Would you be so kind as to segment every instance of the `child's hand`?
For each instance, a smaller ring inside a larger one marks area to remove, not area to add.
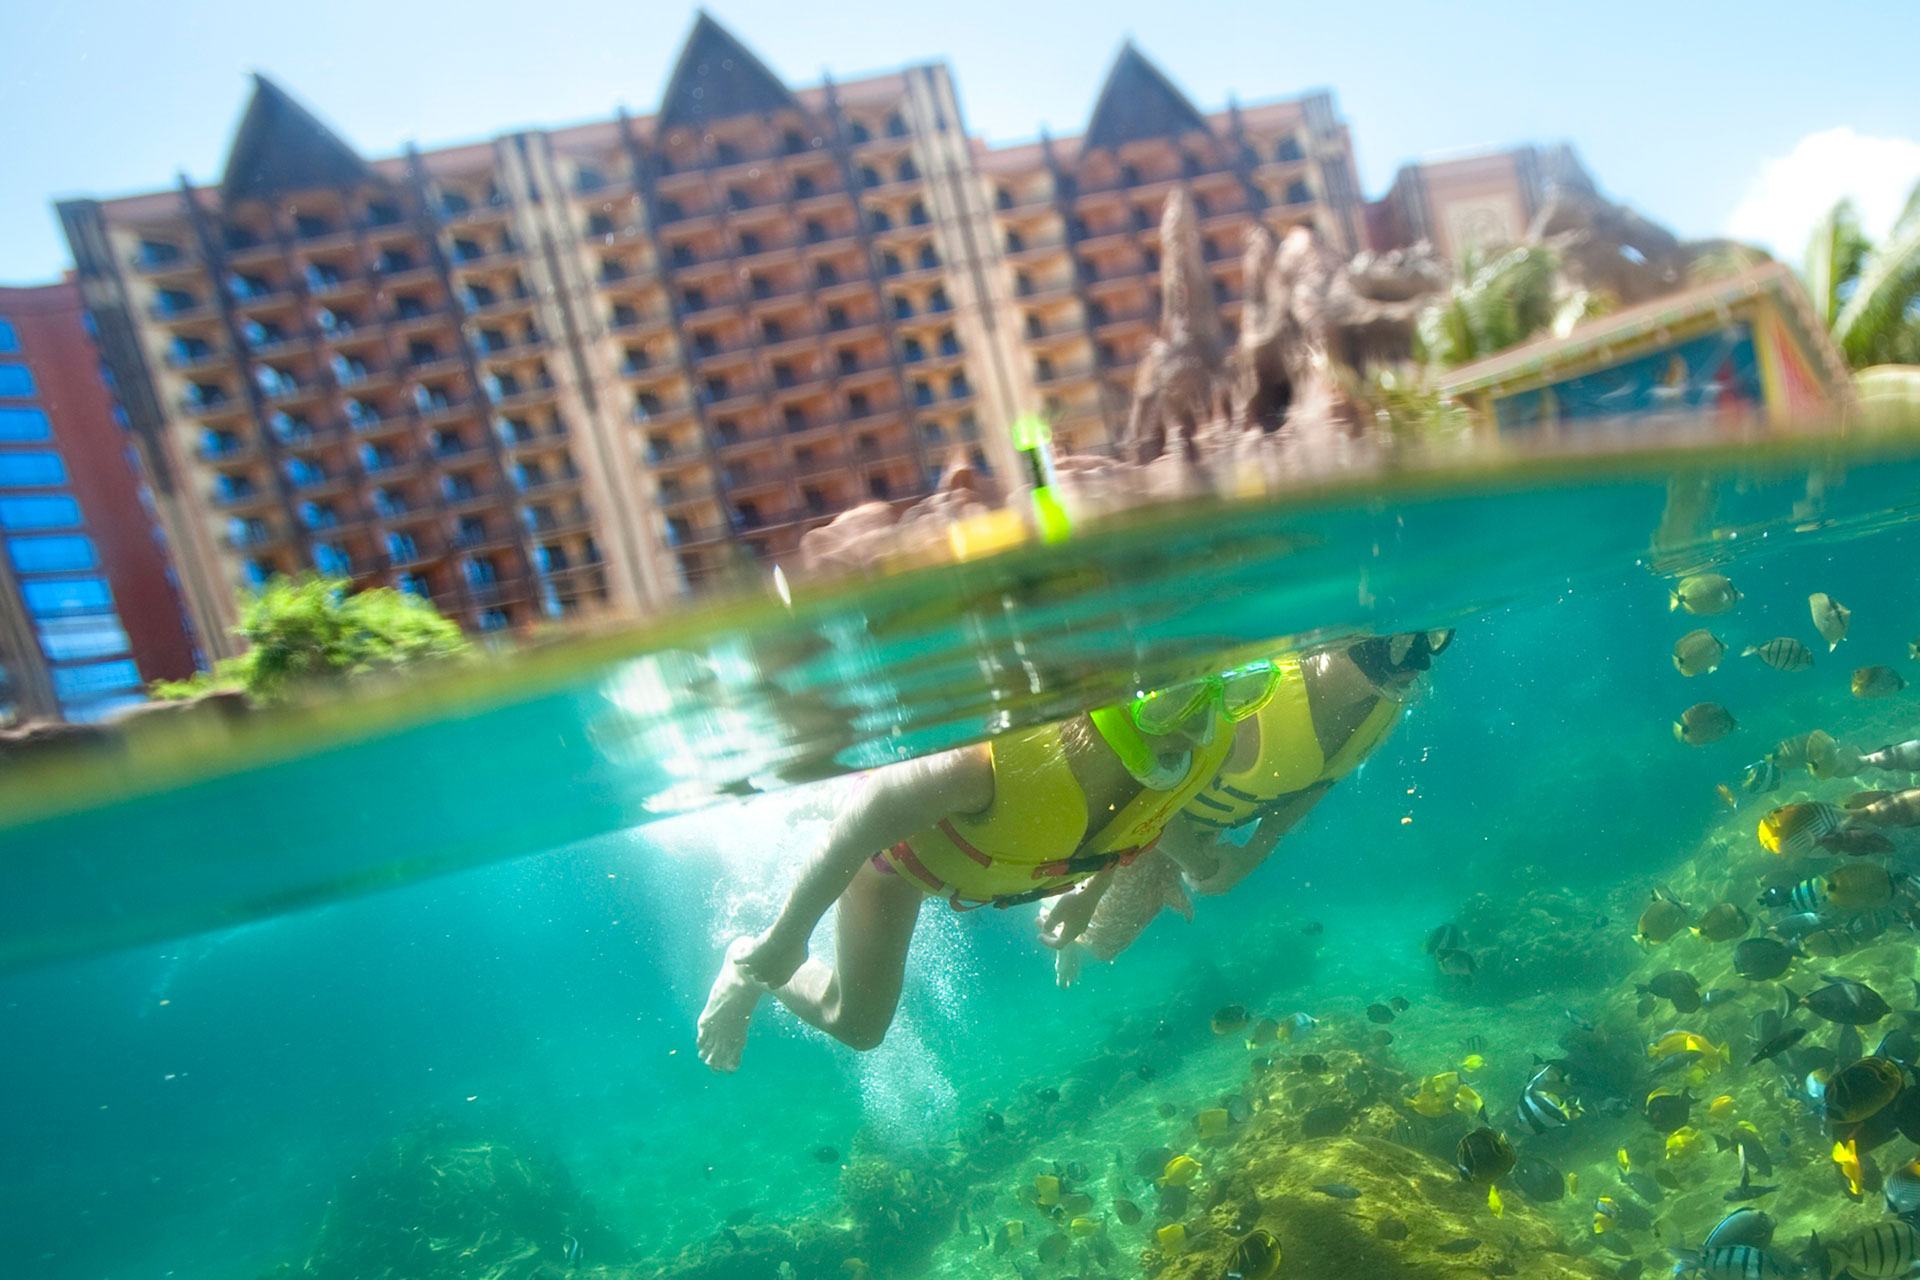
[[[776,927],[760,935],[750,950],[739,960],[740,967],[747,975],[770,989],[784,985],[808,958],[807,938],[788,939]]]
[[[1090,921],[1101,895],[1089,885],[1082,885],[1071,892],[1057,898],[1043,911],[1039,921],[1041,942],[1047,946],[1056,950],[1066,947],[1083,933]]]

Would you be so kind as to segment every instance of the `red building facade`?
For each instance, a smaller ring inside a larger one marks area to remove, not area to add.
[[[196,655],[168,560],[93,340],[78,285],[71,279],[44,286],[0,289],[0,535],[6,542],[0,631],[16,714],[94,719],[141,698],[140,687],[152,679],[180,679],[195,671]]]

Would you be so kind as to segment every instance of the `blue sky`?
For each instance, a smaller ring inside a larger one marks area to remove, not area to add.
[[[709,8],[791,83],[808,83],[942,57],[955,68],[970,129],[996,142],[1080,131],[1116,47],[1128,34],[1205,109],[1328,85],[1353,129],[1365,191],[1377,197],[1403,161],[1440,152],[1531,141],[1573,141],[1605,189],[1690,236],[1739,230],[1795,255],[1816,210],[1850,187],[1868,203],[1870,226],[1920,174],[1920,99],[1912,75],[1912,2],[1841,4],[1848,21],[1779,3],[1712,4],[1623,0],[1579,8],[1529,3],[1222,4],[1204,0],[1063,5],[1036,0],[976,0],[960,5],[858,1],[810,8],[784,0],[718,0]],[[0,192],[0,281],[49,278],[67,261],[49,200],[75,194],[113,194],[171,184],[180,169],[200,180],[216,178],[253,69],[270,73],[368,154],[482,138],[507,129],[652,110],[693,14],[691,6],[615,0],[469,0],[456,7],[350,0],[299,6],[217,0],[158,9],[128,0],[69,1],[14,9],[0,100],[8,181]]]

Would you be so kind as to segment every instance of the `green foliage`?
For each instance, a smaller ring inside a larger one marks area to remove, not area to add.
[[[1817,312],[1831,328],[1836,342],[1854,369],[1877,365],[1920,363],[1920,188],[1917,184],[1886,240],[1878,245],[1871,243],[1859,226],[1857,213],[1850,201],[1842,200],[1817,225],[1810,242],[1804,269],[1805,282]]]
[[[1445,367],[1459,366],[1506,349],[1547,330],[1563,335],[1578,321],[1606,310],[1604,298],[1584,290],[1556,297],[1558,259],[1551,249],[1541,245],[1520,245],[1487,262],[1476,252],[1470,252],[1462,262],[1461,277],[1446,300],[1428,309],[1421,317],[1417,336],[1423,361]]]
[[[1913,365],[1867,367],[1857,372],[1853,382],[1861,405],[1861,419],[1866,425],[1905,428],[1920,420],[1920,368]]]
[[[1475,426],[1475,415],[1465,406],[1441,394],[1425,376],[1383,367],[1371,370],[1361,382],[1349,388],[1355,399],[1370,411],[1376,424],[1401,441],[1435,444],[1466,438]]]
[[[471,649],[456,624],[443,617],[430,603],[389,587],[350,593],[346,580],[306,575],[296,578],[275,577],[262,592],[246,599],[236,634],[248,641],[248,651],[184,682],[157,682],[151,694],[160,699],[189,697],[215,689],[239,688],[263,703],[289,700],[320,686],[365,674],[465,656]]]

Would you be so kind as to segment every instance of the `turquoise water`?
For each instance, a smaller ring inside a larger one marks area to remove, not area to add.
[[[1199,1151],[1212,1179],[1252,1152],[1256,1124],[1200,1151],[1192,1114],[1317,1050],[1402,1085],[1459,1063],[1474,1036],[1487,1065],[1470,1076],[1498,1128],[1582,1179],[1582,1193],[1538,1206],[1508,1186],[1506,1215],[1412,1199],[1400,1211],[1435,1240],[1365,1274],[1487,1275],[1487,1248],[1523,1275],[1614,1275],[1669,1266],[1663,1243],[1699,1243],[1738,1175],[1722,1153],[1677,1160],[1656,1231],[1593,1234],[1591,1204],[1620,1145],[1646,1146],[1642,1078],[1598,1088],[1570,1132],[1530,1143],[1510,1112],[1532,1055],[1561,1053],[1572,1006],[1646,1062],[1642,1042],[1676,1024],[1672,1010],[1636,1014],[1647,958],[1629,937],[1652,883],[1679,883],[1753,905],[1753,824],[1769,800],[1730,816],[1713,791],[1783,738],[1818,726],[1864,748],[1915,736],[1914,693],[1855,700],[1846,675],[1876,661],[1912,678],[1920,461],[1815,452],[1769,460],[1555,467],[1355,498],[1168,511],[1039,552],[721,612],[283,729],[268,723],[184,748],[163,739],[79,771],[13,779],[0,846],[0,1042],[8,1046],[0,1124],[0,1273],[46,1279],[311,1275],[849,1275],[856,1256],[876,1275],[1211,1275],[1202,1199],[1185,1216],[1197,1247],[1171,1263],[1153,1251],[1153,1190],[1124,1167],[1144,1148]],[[1231,895],[1199,899],[1194,924],[1164,913],[1131,950],[1061,991],[1032,913],[923,911],[901,1014],[880,1049],[859,1055],[763,1006],[737,1076],[714,1076],[693,1055],[692,1027],[729,938],[766,926],[856,771],[1082,710],[1232,649],[1457,625],[1405,724]],[[1735,646],[1788,634],[1813,644],[1808,592],[1825,590],[1855,611],[1849,639],[1807,673],[1781,674],[1747,659],[1687,681],[1668,658],[1680,633],[1704,624]],[[1840,1235],[1875,1218],[1836,1182],[1816,1116],[1775,1152],[1796,1238]],[[1054,1229],[1028,1199],[1034,1174],[1058,1164],[1095,1199],[1100,1235],[1047,1262],[1032,1247]],[[1278,1055],[1209,1030],[1209,1013],[1232,1004],[1321,1020],[1313,1038]],[[1667,585],[1705,567],[1731,575],[1745,599],[1720,619],[1669,613]],[[1419,944],[1442,922],[1464,921],[1484,980],[1448,982]],[[1702,698],[1732,709],[1738,730],[1704,749],[1676,744],[1670,722]],[[1754,1090],[1748,1110],[1787,1105],[1781,1071],[1735,1065],[1697,1092]],[[1360,1274],[1296,1238],[1280,1275]],[[1361,1010],[1392,994],[1409,1000],[1385,1046]],[[1735,1031],[1778,996],[1768,985],[1712,1017]],[[1877,943],[1875,975],[1912,958],[1902,922]],[[1397,1135],[1426,1158],[1452,1149],[1414,1117]],[[978,1236],[1027,1221],[1026,1244],[1000,1253]],[[1914,1153],[1897,1135],[1876,1156],[1887,1173]],[[1119,1197],[1150,1206],[1140,1225],[1113,1216]],[[1879,988],[1900,1011],[1914,1005],[1912,984]],[[1916,861],[1910,835],[1894,831],[1896,868]],[[1430,1249],[1469,1234],[1483,1252]],[[394,1232],[443,1245],[394,1250]]]

